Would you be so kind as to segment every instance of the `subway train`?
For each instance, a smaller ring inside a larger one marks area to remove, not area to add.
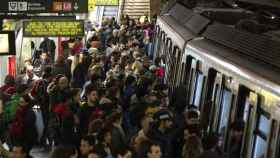
[[[203,130],[207,132],[217,132],[221,137],[223,150],[226,152],[229,147],[229,141],[232,135],[231,123],[237,120],[243,120],[245,124],[241,146],[241,157],[246,158],[280,158],[280,142],[280,43],[278,39],[274,39],[268,36],[254,34],[238,30],[231,26],[212,21],[205,17],[190,10],[179,4],[176,4],[163,14],[159,16],[157,20],[155,37],[153,42],[155,57],[160,57],[165,66],[165,75],[164,82],[171,86],[171,92],[175,91],[176,87],[184,86],[187,92],[178,96],[186,98],[186,103],[181,104],[196,106],[200,111]]]

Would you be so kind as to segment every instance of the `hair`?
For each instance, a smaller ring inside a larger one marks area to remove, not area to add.
[[[16,143],[12,144],[12,148],[9,149],[12,151],[13,147],[20,147],[21,149],[21,153],[24,153],[28,155],[31,149],[28,148],[28,146],[21,142],[14,142]]]
[[[5,79],[4,83],[5,81],[5,84],[10,85],[14,85],[15,83],[15,78],[11,75],[6,75]]]
[[[87,86],[85,91],[86,97],[88,95],[93,91],[97,91],[98,94],[98,88],[93,84],[91,84]]]
[[[51,153],[49,157],[50,158],[69,158],[77,153],[77,149],[73,146],[57,146]]]
[[[184,146],[183,153],[183,158],[198,158],[201,153],[202,147],[201,141],[199,137],[195,135],[193,136],[189,136],[186,141]]]
[[[88,132],[89,130],[89,134],[96,133],[97,133],[102,129],[103,125],[103,120],[101,119],[97,119],[93,121],[91,123],[90,121],[89,128]]]
[[[218,134],[214,133],[211,133],[204,138],[202,140],[203,149],[205,150],[209,150],[217,146],[218,144],[219,138]]]
[[[70,96],[73,98],[75,96],[80,92],[81,92],[81,89],[79,88],[71,88],[70,92]]]
[[[99,132],[97,136],[97,139],[99,143],[103,143],[105,141],[105,137],[107,133],[110,133],[110,135],[112,131],[111,126],[106,126],[102,128]]]
[[[84,136],[80,139],[85,141],[91,146],[97,145],[96,144],[96,138],[94,136],[88,135],[86,136]]]
[[[114,111],[112,114],[107,117],[106,121],[107,125],[111,125],[116,122],[120,120],[122,116],[122,113],[118,111]]]
[[[234,122],[230,125],[231,129],[233,129],[235,131],[243,131],[244,129],[245,124],[243,120],[238,120]]]
[[[29,104],[33,103],[32,102],[32,100],[28,94],[25,94],[21,97]]]
[[[151,152],[152,145],[153,146],[159,146],[161,145],[156,142],[148,140],[144,141],[143,141],[140,146],[139,157],[146,158],[147,158],[147,154],[150,152]]]

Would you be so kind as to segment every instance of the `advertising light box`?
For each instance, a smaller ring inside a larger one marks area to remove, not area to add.
[[[95,0],[95,4],[98,6],[115,6],[119,5],[119,1],[117,0]]]
[[[26,37],[55,37],[59,36],[64,37],[83,36],[84,36],[84,22],[80,20],[35,20],[31,21],[24,21],[23,26],[23,36]]]
[[[15,35],[13,31],[4,31],[0,32],[0,55],[15,55]]]

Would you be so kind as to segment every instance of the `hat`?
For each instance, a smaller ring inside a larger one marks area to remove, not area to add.
[[[154,119],[159,121],[162,120],[171,120],[172,116],[171,118],[170,112],[169,112],[166,110],[160,110],[162,111],[158,111],[156,114],[155,112]]]
[[[149,68],[150,71],[153,71],[157,69],[158,68],[154,65],[151,65]]]

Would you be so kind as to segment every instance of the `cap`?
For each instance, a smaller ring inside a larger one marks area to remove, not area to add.
[[[154,119],[159,121],[160,120],[171,120],[172,118],[170,112],[166,110],[160,110],[162,111],[158,111],[158,112],[154,114]]]

